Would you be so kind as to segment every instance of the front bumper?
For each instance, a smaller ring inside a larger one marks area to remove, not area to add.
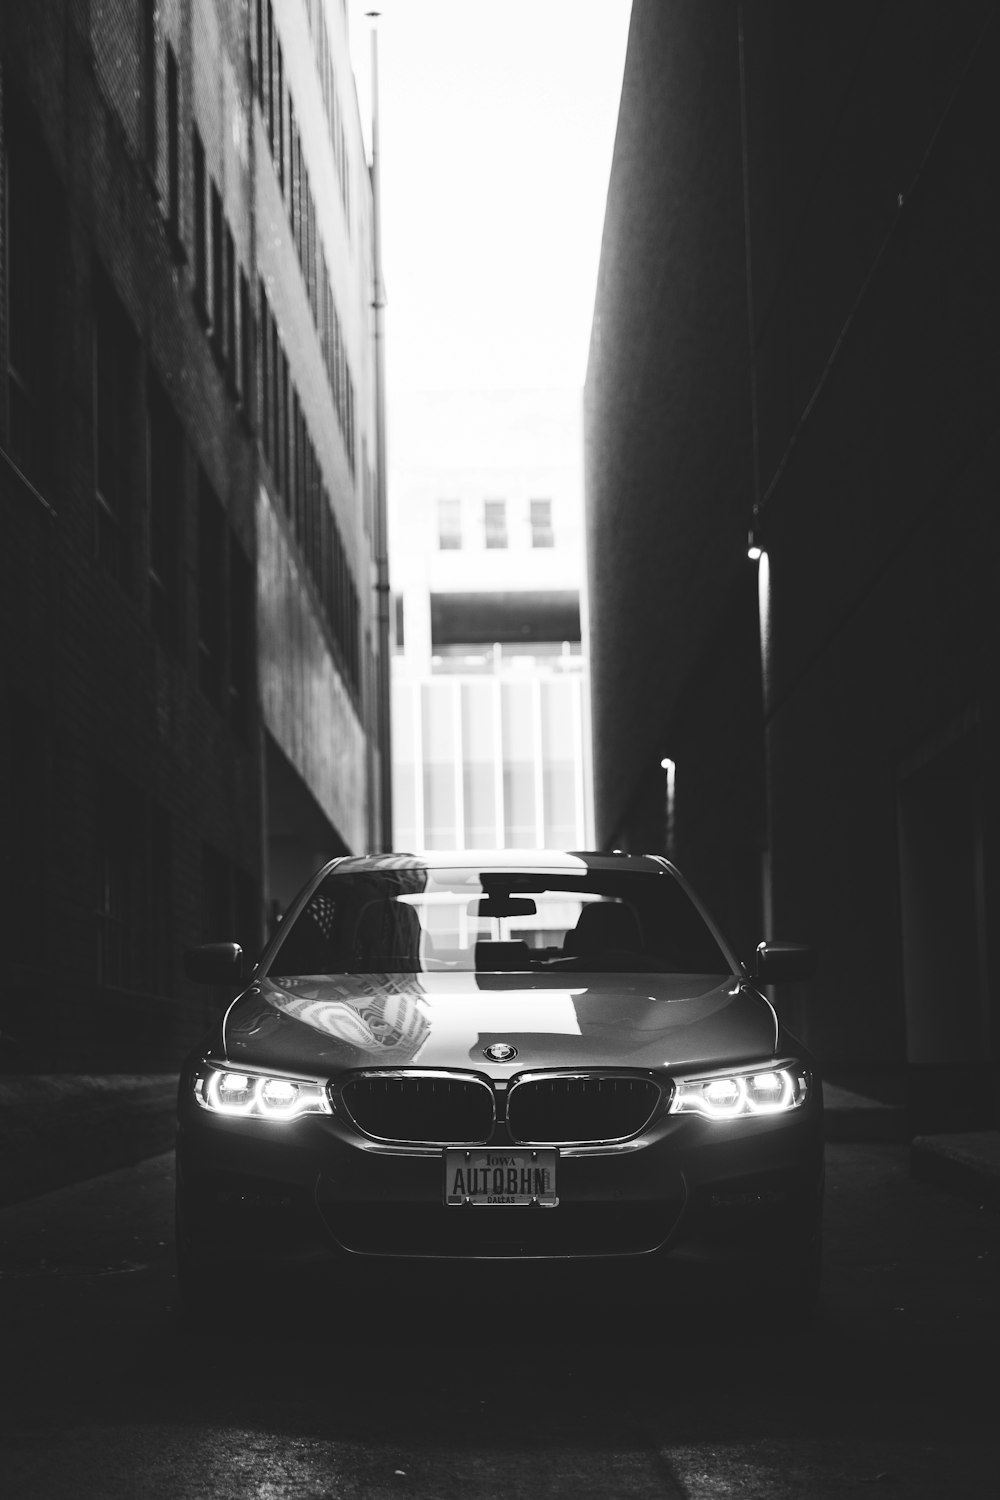
[[[264,1261],[321,1266],[471,1261],[642,1262],[657,1266],[726,1266],[790,1253],[818,1231],[823,1181],[822,1106],[818,1085],[804,1107],[788,1114],[715,1122],[688,1115],[659,1115],[640,1136],[619,1144],[559,1148],[557,1207],[444,1206],[441,1148],[387,1145],[363,1137],[337,1116],[310,1115],[285,1123],[217,1116],[197,1106],[183,1080],[177,1144],[178,1234],[182,1254],[201,1263],[253,1265]]]

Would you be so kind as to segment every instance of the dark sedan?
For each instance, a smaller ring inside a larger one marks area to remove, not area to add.
[[[693,1269],[721,1292],[764,1288],[788,1310],[810,1304],[819,1291],[823,1155],[821,1090],[814,1062],[780,1023],[761,986],[810,972],[810,950],[791,944],[762,943],[748,965],[740,962],[675,867],[656,856],[508,852],[353,857],[331,862],[308,883],[252,969],[234,944],[211,944],[186,955],[193,977],[242,986],[217,1028],[184,1068],[180,1084],[177,1162],[178,1256],[181,1290],[191,1306],[211,1301],[240,1272],[282,1267],[320,1273],[463,1262],[550,1262],[621,1273],[669,1296]]]

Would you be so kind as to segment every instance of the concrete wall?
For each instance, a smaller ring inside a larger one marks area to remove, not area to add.
[[[320,625],[299,582],[289,545],[264,494],[259,500],[259,576],[260,662],[262,711],[274,741],[306,782],[332,828],[337,830],[347,848],[363,852],[367,835],[367,790],[365,782],[364,736],[351,695],[338,673]]]
[[[585,401],[585,433],[590,623],[595,716],[595,793],[598,839],[612,842],[631,822],[633,801],[670,749],[667,729],[701,654],[709,650],[721,606],[742,577],[750,438],[746,340],[734,334],[745,320],[740,172],[738,58],[731,12],[727,6],[635,6],[625,66],[623,101],[612,167]]]
[[[995,271],[1000,239],[995,193],[997,24],[988,4],[704,5],[636,1],[616,147],[588,380],[587,482],[590,534],[597,817],[601,840],[657,843],[656,770],[661,755],[677,756],[678,851],[736,932],[766,921],[773,935],[812,938],[824,953],[817,984],[780,1000],[785,1013],[830,1067],[908,1070],[918,1114],[991,1115],[996,1061],[996,802],[987,768],[995,761],[1000,534],[996,504],[1000,318]],[[918,952],[912,892],[928,888],[921,871],[944,864],[964,894],[959,908],[935,906],[933,949],[940,973],[953,944],[952,979],[931,999],[906,982],[904,956]],[[957,744],[971,785],[963,840],[933,831],[934,764]],[[767,630],[759,643],[755,566],[741,554],[754,514],[767,556],[760,566]],[[948,1014],[961,1041],[943,1047]],[[746,122],[741,124],[740,26]]]
[[[170,1067],[198,1037],[222,998],[183,979],[180,950],[205,938],[237,935],[251,947],[261,939],[268,886],[265,747],[271,730],[291,758],[276,803],[297,809],[274,833],[297,841],[305,861],[366,844],[367,766],[375,763],[365,665],[351,682],[330,621],[331,598],[320,598],[261,442],[262,390],[257,306],[258,264],[265,270],[296,385],[315,434],[320,467],[356,590],[360,642],[371,634],[371,484],[370,189],[348,58],[343,7],[326,5],[344,120],[343,157],[354,213],[328,256],[355,385],[355,466],[351,469],[290,229],[290,177],[281,197],[256,98],[255,5],[231,0],[163,0],[150,36],[138,3],[13,0],[0,10],[0,224],[0,487],[5,540],[0,555],[0,904],[9,933],[10,980],[0,1001],[0,1071]],[[129,357],[119,406],[124,467],[120,559],[113,567],[103,545],[97,457],[100,396],[95,349],[101,306],[110,307]],[[196,306],[193,129],[204,143],[207,215],[212,184],[253,304],[249,325],[237,328],[209,284],[204,308]],[[321,663],[320,692],[274,694],[272,664],[289,665],[292,642],[268,651],[268,715],[262,715],[257,650],[275,616],[273,589],[257,622],[258,531],[267,539],[267,578],[280,577],[298,612],[296,636]],[[292,86],[304,98],[302,136],[314,192],[326,204],[339,189],[305,16],[319,17],[316,5],[275,8],[299,29],[284,37]],[[148,415],[158,390],[172,413],[177,479],[170,492],[170,629],[159,624],[153,486],[159,468]],[[178,205],[170,219],[168,48],[177,62]],[[209,578],[198,518],[208,490],[220,521],[218,566]],[[32,442],[26,446],[16,349],[27,349]],[[217,641],[206,641],[206,599],[220,601]],[[218,655],[218,684],[206,687],[206,644]],[[10,180],[10,161],[26,166],[20,199]],[[283,845],[279,886],[295,861]],[[260,229],[267,213],[273,231],[264,250]]]

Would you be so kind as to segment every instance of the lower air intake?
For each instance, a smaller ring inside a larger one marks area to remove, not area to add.
[[[332,1238],[343,1248],[356,1254],[439,1259],[490,1259],[515,1261],[551,1258],[568,1259],[647,1254],[663,1244],[676,1224],[680,1203],[657,1204],[563,1204],[551,1209],[477,1207],[457,1208],[436,1205],[322,1204],[321,1213]]]

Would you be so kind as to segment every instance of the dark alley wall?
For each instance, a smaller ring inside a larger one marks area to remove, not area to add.
[[[919,1118],[991,1116],[996,1062],[996,855],[997,643],[1000,549],[997,500],[1000,326],[996,181],[998,18],[989,4],[744,5],[636,0],[612,175],[587,385],[587,486],[597,822],[600,843],[662,849],[662,756],[676,759],[676,851],[745,948],[755,931],[814,940],[824,954],[817,984],[780,999],[781,1008],[830,1067],[908,1072]],[[929,964],[947,977],[930,997],[913,976]],[[752,523],[767,554],[759,566],[744,556]],[[948,870],[949,903],[931,900],[935,870]],[[767,593],[762,643],[755,595],[759,580]]]

